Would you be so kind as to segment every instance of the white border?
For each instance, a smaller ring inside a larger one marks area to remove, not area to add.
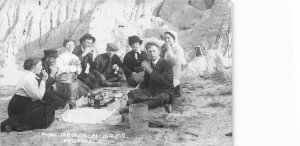
[[[233,5],[234,37],[234,134],[234,144],[238,146],[255,146],[259,145],[264,146],[300,146],[300,96],[299,92],[300,88],[299,82],[300,70],[299,72],[300,62],[300,38],[299,40],[300,32],[300,1],[294,0],[235,0]]]

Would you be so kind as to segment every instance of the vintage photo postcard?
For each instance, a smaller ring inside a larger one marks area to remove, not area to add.
[[[228,0],[1,0],[0,5],[0,112],[1,132],[1,145],[111,145],[133,145],[150,146],[157,145],[161,146],[178,145],[229,146],[233,145],[232,82],[232,2]]]

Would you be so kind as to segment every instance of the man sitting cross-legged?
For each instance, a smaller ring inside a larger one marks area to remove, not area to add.
[[[160,57],[160,52],[161,50],[159,45],[152,42],[146,43],[146,50],[150,61],[146,61],[146,60],[141,63],[141,68],[145,69],[145,73],[144,80],[140,83],[139,89],[135,89],[129,92],[128,95],[129,100],[128,101],[128,105],[138,103],[143,103],[147,104],[149,109],[152,109],[158,107],[164,106],[167,112],[171,112],[171,104],[173,100],[174,96],[173,77],[173,72],[172,65],[167,61],[161,58]],[[128,106],[120,110],[120,114],[122,114],[129,111]]]
[[[98,84],[95,87],[97,88],[101,86],[118,87],[122,86],[120,81],[121,81],[123,73],[123,65],[121,61],[119,56],[115,54],[118,49],[116,45],[112,43],[108,43],[106,49],[107,53],[101,54],[96,57],[94,61],[94,63],[91,69],[91,73],[89,75],[90,79],[93,79]]]

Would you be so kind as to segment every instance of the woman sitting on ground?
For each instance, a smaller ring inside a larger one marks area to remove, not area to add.
[[[175,32],[171,31],[167,31],[166,33],[165,31],[163,38],[165,42],[165,43],[162,48],[161,57],[169,61],[170,61],[173,66],[173,82],[175,89],[175,95],[176,97],[180,97],[181,95],[181,90],[180,81],[182,74],[182,65],[183,67],[186,63],[186,62],[183,49],[182,48],[179,44],[178,42],[178,38]]]
[[[43,76],[39,84],[39,78],[37,75],[41,73],[42,67],[42,61],[38,58],[33,57],[25,60],[23,67],[27,72],[20,80],[17,84],[15,88],[14,95],[10,101],[8,105],[8,116],[10,117],[1,123],[1,132],[19,131],[23,131],[37,129],[47,128],[54,120],[55,114],[55,110],[52,104],[42,101],[45,91],[45,83],[48,78],[47,74],[43,69]]]

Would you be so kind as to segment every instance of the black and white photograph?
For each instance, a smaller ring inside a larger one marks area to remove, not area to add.
[[[132,146],[233,146],[233,79],[233,38],[232,15],[233,3],[229,0],[0,0],[0,103],[1,145],[5,146],[36,145],[46,146],[59,145],[117,145]]]

